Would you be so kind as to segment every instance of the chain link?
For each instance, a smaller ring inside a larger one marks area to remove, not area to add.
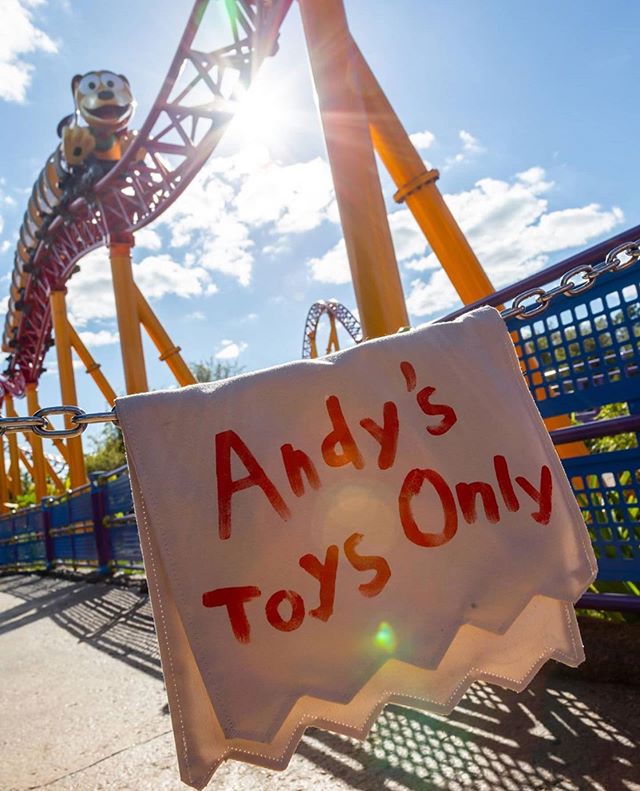
[[[547,291],[540,287],[530,289],[516,296],[512,302],[512,306],[501,313],[503,320],[514,318],[527,319],[534,317],[544,312],[557,295],[573,297],[588,291],[602,274],[624,270],[636,263],[640,258],[640,239],[632,242],[624,243],[608,252],[603,262],[595,265],[579,265],[565,273],[557,286]],[[88,413],[76,406],[67,405],[42,408],[30,417],[0,417],[0,437],[6,433],[32,432],[42,437],[57,438],[67,438],[80,436],[90,424],[109,423],[119,426],[115,408],[108,412]],[[55,429],[49,419],[50,415],[60,415],[69,416],[70,428]]]
[[[66,438],[78,436],[84,432],[89,425],[97,423],[111,423],[118,425],[117,416],[114,409],[108,412],[88,413],[76,406],[57,406],[40,409],[30,417],[14,417],[0,418],[0,437],[6,433],[27,432],[31,431],[41,437],[58,438]],[[48,418],[49,415],[69,415],[70,428],[55,429]]]
[[[547,291],[542,288],[532,288],[515,297],[510,308],[502,311],[501,316],[506,320],[514,318],[523,319],[532,318],[546,311],[553,299],[559,295],[563,295],[571,297],[581,294],[593,287],[597,280],[602,274],[624,270],[636,263],[640,258],[640,239],[632,242],[622,244],[610,251],[606,256],[603,262],[593,265],[579,265],[568,271],[563,275],[558,285]]]

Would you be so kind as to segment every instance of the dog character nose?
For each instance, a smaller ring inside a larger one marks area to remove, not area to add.
[[[113,91],[109,90],[103,90],[98,93],[98,98],[101,100],[109,100],[114,98],[114,94]]]

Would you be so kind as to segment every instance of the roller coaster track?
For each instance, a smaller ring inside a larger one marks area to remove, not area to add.
[[[332,327],[337,320],[356,343],[360,343],[362,339],[362,329],[358,320],[345,306],[335,300],[322,300],[313,303],[307,315],[304,331],[302,353],[302,357],[306,359],[317,357],[316,340],[317,329],[320,321],[325,314],[332,320]]]
[[[35,200],[26,213],[18,244],[2,348],[10,353],[7,368],[0,380],[1,393],[23,396],[26,383],[39,381],[44,358],[53,341],[49,296],[51,289],[62,287],[73,273],[77,261],[88,252],[145,226],[169,207],[194,178],[220,140],[235,111],[237,100],[250,84],[264,57],[275,53],[279,29],[293,0],[223,0],[229,21],[228,42],[210,52],[194,49],[194,42],[210,0],[197,0],[157,99],[136,138],[118,163],[106,174],[94,178],[70,177],[59,191],[55,182],[43,185],[41,180],[62,167],[58,151],[51,156],[34,190]],[[34,222],[32,205],[38,211],[47,211],[46,222]]]

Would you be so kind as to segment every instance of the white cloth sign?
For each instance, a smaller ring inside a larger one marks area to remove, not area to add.
[[[383,704],[393,701],[427,710],[450,711],[474,679],[484,679],[521,690],[550,656],[573,666],[582,660],[582,649],[572,606],[594,578],[596,568],[586,528],[557,455],[524,382],[510,338],[498,313],[487,307],[456,320],[369,342],[320,360],[303,361],[217,383],[126,397],[117,401],[118,418],[123,429],[182,778],[197,789],[203,787],[222,760],[231,757],[274,768],[286,766],[305,727],[315,725],[363,738]]]

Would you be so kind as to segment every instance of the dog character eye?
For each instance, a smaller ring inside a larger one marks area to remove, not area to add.
[[[85,94],[94,91],[98,86],[100,81],[98,75],[94,73],[89,73],[83,77],[78,86],[81,93]]]
[[[114,91],[122,90],[125,84],[121,77],[113,73],[109,72],[103,72],[101,76],[101,80],[104,85],[108,88]]]

